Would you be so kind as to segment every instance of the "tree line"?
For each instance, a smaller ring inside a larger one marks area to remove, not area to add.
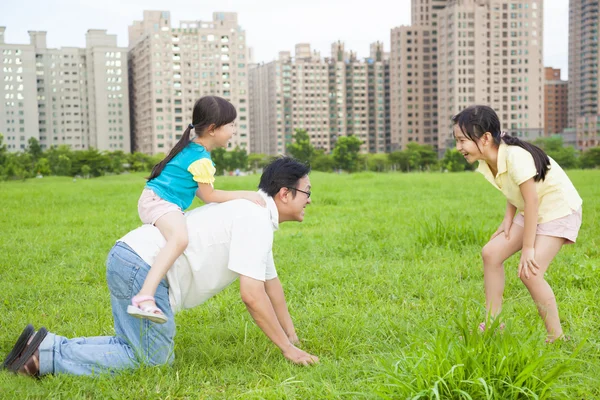
[[[296,129],[294,137],[294,142],[287,147],[288,154],[302,161],[310,163],[311,167],[316,170],[329,172],[337,170],[343,170],[348,172],[369,171],[379,172],[392,171],[408,172],[413,171],[442,171],[457,172],[476,169],[476,164],[472,165],[468,164],[462,154],[453,148],[446,151],[441,159],[432,146],[415,143],[409,143],[406,149],[387,153],[363,154],[359,153],[362,142],[355,136],[339,137],[331,154],[327,154],[311,145],[308,133],[304,130]],[[571,146],[565,147],[561,135],[536,139],[533,143],[542,149],[560,165],[565,169],[582,168],[596,168],[600,166],[600,147],[592,148],[582,153]]]
[[[461,154],[454,149],[447,150],[441,160],[432,146],[409,143],[406,149],[389,153],[367,154],[360,154],[361,140],[354,136],[343,136],[338,138],[330,155],[314,147],[306,130],[296,129],[292,142],[286,147],[286,153],[299,160],[310,164],[313,170],[328,172],[341,171],[351,172],[368,171],[380,172],[395,171],[442,171],[457,172],[474,169],[474,165],[469,165]],[[43,150],[36,138],[30,138],[26,149],[22,152],[13,153],[8,151],[0,133],[0,180],[26,179],[38,176],[80,176],[86,178],[126,172],[148,172],[166,155],[162,154],[150,156],[137,152],[132,153],[100,151],[96,149],[74,150],[65,145],[58,146]],[[561,136],[536,139],[533,143],[540,147],[564,168],[595,168],[600,166],[600,146],[581,153],[571,146],[565,147]],[[222,148],[212,151],[211,156],[219,175],[229,171],[260,170],[272,160],[273,156],[261,154],[248,154],[244,149],[236,148],[229,152]]]

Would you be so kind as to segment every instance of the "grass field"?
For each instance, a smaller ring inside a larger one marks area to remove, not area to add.
[[[405,399],[409,398],[456,399],[600,399],[600,316],[600,170],[568,172],[584,200],[582,229],[577,245],[564,247],[551,266],[547,277],[557,296],[564,327],[571,341],[544,345],[545,330],[527,290],[516,276],[518,257],[507,261],[506,301],[502,317],[508,328],[502,333],[476,333],[476,325],[485,318],[481,248],[503,218],[505,202],[501,194],[477,174],[373,174],[337,175],[312,172],[313,198],[303,223],[285,223],[275,235],[274,256],[303,349],[322,358],[318,367],[300,367],[289,364],[252,321],[240,299],[236,283],[200,307],[178,314],[175,365],[97,377],[50,376],[38,381],[0,372],[0,398],[206,399]],[[69,337],[114,334],[103,262],[115,240],[139,225],[136,206],[144,181],[141,174],[82,180],[55,177],[0,184],[0,358],[4,357],[26,323]],[[217,187],[224,189],[254,189],[258,176],[218,178]]]

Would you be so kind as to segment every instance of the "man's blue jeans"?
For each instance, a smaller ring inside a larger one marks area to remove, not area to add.
[[[134,318],[127,313],[127,306],[131,304],[131,298],[140,290],[150,268],[126,243],[117,242],[108,255],[107,264],[107,279],[111,297],[112,311],[114,320],[115,336],[95,337],[68,339],[49,332],[39,348],[40,375],[55,374],[89,375],[135,368],[142,364],[155,365],[170,363],[175,359],[173,351],[175,331],[174,315],[169,304],[168,285],[165,279],[160,283],[155,296],[157,306],[164,312],[168,319],[166,324],[157,324],[145,319]]]

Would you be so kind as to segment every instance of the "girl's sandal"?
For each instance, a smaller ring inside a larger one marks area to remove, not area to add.
[[[152,296],[145,296],[134,296],[132,299],[132,305],[127,306],[127,313],[132,316],[138,318],[143,319],[147,319],[151,321],[156,323],[163,324],[169,321],[162,311],[158,307],[152,306],[146,306],[140,307],[140,303],[147,301],[153,301],[156,299]]]

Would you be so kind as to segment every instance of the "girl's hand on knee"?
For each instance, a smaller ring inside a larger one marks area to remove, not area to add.
[[[490,240],[494,239],[497,236],[502,233],[504,233],[506,240],[509,240],[510,238],[509,234],[511,226],[512,226],[512,219],[504,219],[503,221],[496,231],[497,232],[494,232],[490,238]]]
[[[523,248],[521,253],[521,257],[519,262],[518,275],[519,278],[526,277],[524,278],[529,279],[530,277],[529,273],[531,272],[533,275],[537,275],[537,270],[539,270],[539,266],[535,259],[535,252],[534,248]]]

